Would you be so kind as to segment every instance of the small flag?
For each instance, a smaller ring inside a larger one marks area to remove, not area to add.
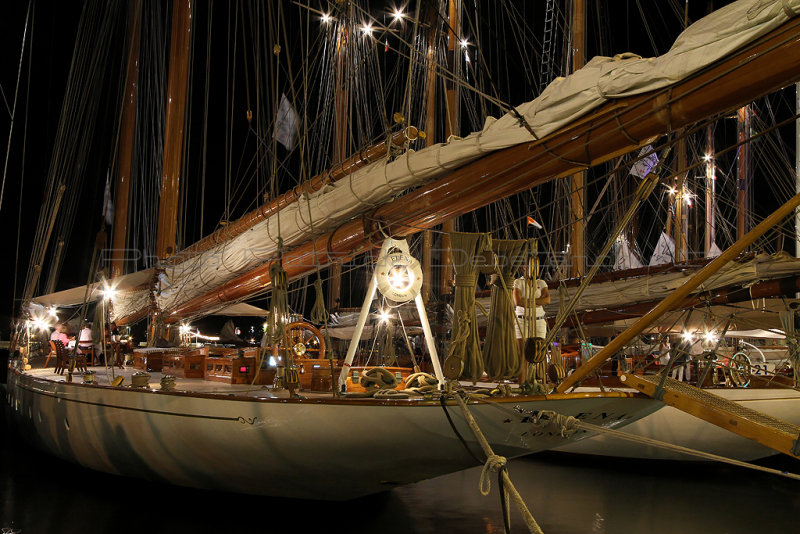
[[[543,229],[543,226],[540,224],[530,216],[527,216],[527,225],[529,226],[533,226],[538,229]]]
[[[631,169],[630,174],[643,179],[647,176],[658,163],[659,159],[651,144],[647,145],[640,150],[638,157],[638,159]]]
[[[297,138],[298,132],[297,115],[293,107],[283,93],[282,95],[276,119],[274,138],[284,146],[288,151],[293,148]]]

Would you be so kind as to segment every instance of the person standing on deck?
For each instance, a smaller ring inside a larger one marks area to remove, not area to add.
[[[521,356],[523,354],[524,340],[528,338],[533,338],[537,340],[537,344],[544,341],[547,334],[547,326],[543,306],[550,303],[550,296],[547,284],[544,280],[535,278],[529,267],[525,265],[522,277],[515,279],[513,287],[513,299],[516,317],[515,326],[517,341]],[[529,318],[532,311],[534,312],[534,321],[525,321],[527,309]]]

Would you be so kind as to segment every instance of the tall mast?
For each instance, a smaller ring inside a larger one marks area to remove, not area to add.
[[[130,7],[130,38],[128,51],[126,83],[123,103],[116,199],[116,207],[113,232],[111,278],[124,274],[124,268],[128,218],[129,198],[136,114],[138,67],[139,57],[141,6],[140,0],[132,0]]]
[[[581,171],[572,175],[571,184],[571,199],[570,203],[571,219],[571,231],[570,246],[572,263],[571,276],[576,277],[582,276],[585,270],[585,231],[584,212],[585,190],[585,172]],[[583,67],[585,63],[585,0],[573,0],[572,30],[573,36],[572,58],[573,72]]]
[[[426,134],[425,147],[433,146],[435,140],[436,118],[436,69],[437,27],[437,15],[435,10],[431,10],[429,18],[430,24],[428,35],[426,82],[426,114],[425,129]],[[423,279],[422,294],[423,302],[427,303],[430,299],[432,276],[432,254],[433,234],[431,230],[424,230],[423,235],[423,252],[422,261]]]
[[[712,125],[709,124],[706,129],[706,148],[705,152],[706,168],[706,203],[704,255],[706,257],[710,256],[711,248],[715,241],[715,233],[716,229],[715,224],[715,186],[714,153],[713,132]]]
[[[448,0],[447,60],[447,70],[452,74],[445,79],[446,115],[445,122],[445,139],[449,139],[451,135],[457,135],[460,129],[459,122],[458,88],[453,78],[459,76],[457,54],[458,35],[460,30],[461,0]],[[454,219],[448,219],[442,223],[441,261],[440,294],[443,296],[452,294],[453,262],[449,233],[455,230]]]
[[[169,67],[164,144],[164,154],[158,224],[158,231],[156,253],[159,259],[165,259],[175,253],[177,237],[177,218],[183,145],[183,134],[185,118],[192,8],[192,0],[173,0]]]
[[[686,148],[685,139],[681,137],[678,142],[677,147],[677,166],[680,171],[680,174],[677,179],[675,234],[675,263],[688,261],[688,195],[687,178],[688,172],[684,170],[687,168]]]
[[[334,165],[345,160],[347,153],[350,100],[350,75],[349,62],[350,56],[349,49],[350,41],[351,7],[348,0],[337,0],[339,17],[339,21],[336,46],[335,65],[334,110],[334,146],[333,161]],[[337,310],[340,306],[342,262],[335,261],[330,267],[330,276],[328,289],[329,295],[329,306],[331,310]]]
[[[750,169],[749,143],[745,141],[750,137],[751,127],[751,118],[752,114],[751,107],[749,104],[738,109],[737,116],[737,137],[740,144],[737,163],[737,239],[741,239],[747,231],[749,223],[748,210],[750,201],[749,198],[749,167]]]

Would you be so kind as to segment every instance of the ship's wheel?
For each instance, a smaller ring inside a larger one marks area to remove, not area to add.
[[[738,387],[746,387],[749,385],[751,376],[751,362],[749,357],[744,352],[739,352],[730,357],[729,368],[730,375],[734,385]]]
[[[326,348],[324,338],[320,331],[314,325],[301,321],[288,323],[286,327],[289,346],[295,358],[320,359],[325,359]],[[282,341],[278,346],[281,353],[285,347]]]

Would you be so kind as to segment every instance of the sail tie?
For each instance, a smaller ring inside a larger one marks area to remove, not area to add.
[[[489,321],[483,349],[483,357],[487,372],[494,381],[517,377],[522,369],[522,362],[519,352],[514,326],[517,320],[512,297],[512,289],[516,273],[522,265],[530,249],[532,240],[493,240],[491,244],[494,255],[495,277],[492,283]]]
[[[462,377],[477,382],[484,373],[484,360],[481,351],[477,321],[475,293],[479,274],[478,260],[482,258],[485,251],[490,250],[491,240],[490,234],[450,232],[452,250],[464,255],[452,263],[455,271],[454,321],[451,333],[451,348],[445,361],[446,377],[454,380]]]

